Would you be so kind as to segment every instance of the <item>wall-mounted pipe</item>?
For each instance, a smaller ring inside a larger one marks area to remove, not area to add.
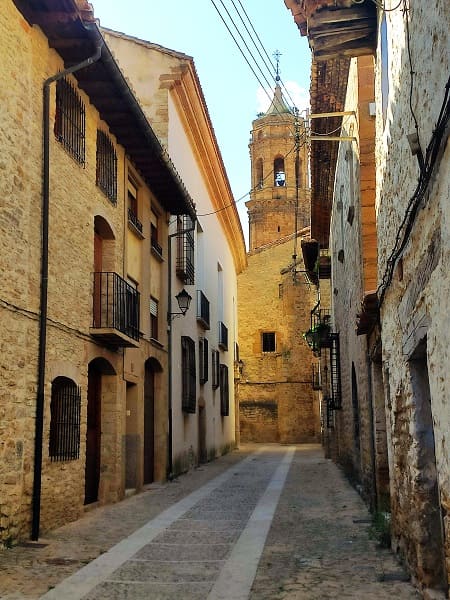
[[[42,221],[40,297],[39,335],[37,392],[36,405],[35,442],[33,491],[32,504],[32,525],[31,540],[39,539],[41,497],[42,455],[44,410],[45,404],[45,380],[48,292],[49,201],[50,197],[49,188],[50,163],[49,158],[50,93],[50,85],[70,74],[80,70],[90,65],[100,59],[103,45],[103,40],[96,25],[91,28],[97,35],[97,46],[94,54],[76,65],[61,71],[45,80],[43,87],[43,158],[42,181]]]

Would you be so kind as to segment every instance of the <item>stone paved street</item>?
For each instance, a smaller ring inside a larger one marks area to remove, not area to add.
[[[26,544],[0,552],[0,599],[5,600],[31,599],[62,600],[145,599],[276,600],[363,599],[413,599],[419,597],[390,551],[379,548],[369,534],[369,515],[362,501],[334,464],[325,458],[319,446],[249,446],[201,467],[169,484],[150,486],[146,491],[115,505],[91,510],[80,520],[42,537],[37,544]]]

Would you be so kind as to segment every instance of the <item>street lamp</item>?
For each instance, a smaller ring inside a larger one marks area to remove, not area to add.
[[[189,308],[192,298],[190,294],[183,288],[175,297],[177,300],[180,311],[178,312],[168,312],[168,320],[171,321],[175,316],[180,315],[184,316]]]

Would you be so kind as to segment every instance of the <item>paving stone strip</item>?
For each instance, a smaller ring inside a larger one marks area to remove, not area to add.
[[[63,581],[40,598],[47,600],[74,600],[151,599],[215,600],[228,598],[232,600],[247,598],[270,525],[295,449],[272,450],[262,446],[259,450],[178,502],[82,569]]]

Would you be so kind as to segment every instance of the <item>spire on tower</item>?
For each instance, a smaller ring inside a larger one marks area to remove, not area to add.
[[[276,50],[273,54],[273,56],[276,62],[276,75],[275,79],[278,83],[280,80],[280,70],[279,66],[280,58],[282,55],[283,54],[278,51],[280,50]]]

